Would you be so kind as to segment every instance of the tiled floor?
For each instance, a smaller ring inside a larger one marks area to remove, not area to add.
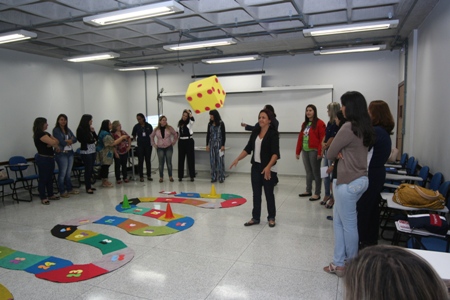
[[[231,193],[241,195],[247,199],[247,203],[239,207],[226,209],[203,209],[187,205],[173,204],[172,211],[196,219],[192,228],[176,234],[156,237],[133,236],[116,227],[90,224],[82,227],[120,239],[135,251],[135,258],[119,270],[83,282],[63,284],[38,279],[32,274],[0,268],[0,283],[7,287],[17,299],[210,299],[342,299],[342,280],[323,272],[321,268],[331,262],[333,246],[332,222],[325,218],[333,213],[319,204],[297,196],[304,191],[305,181],[304,177],[280,176],[280,182],[275,189],[277,210],[277,226],[270,229],[264,219],[259,225],[248,227],[242,225],[251,218],[252,194],[249,174],[231,174],[223,184],[216,183],[216,193]],[[61,221],[92,215],[120,215],[114,208],[122,199],[125,193],[130,197],[160,196],[160,190],[208,193],[212,187],[207,173],[200,173],[194,182],[132,182],[109,189],[98,188],[94,196],[85,194],[82,189],[79,195],[53,202],[48,206],[41,205],[37,198],[30,203],[13,204],[9,197],[4,206],[0,204],[0,245],[26,252],[42,255],[51,255],[71,260],[75,263],[88,263],[101,257],[100,251],[92,247],[53,237],[48,230]],[[122,215],[152,225],[165,224],[158,221],[136,215]],[[144,203],[140,206],[153,207],[154,203]],[[161,204],[161,209],[165,209],[165,204]],[[267,214],[264,207],[263,218]]]

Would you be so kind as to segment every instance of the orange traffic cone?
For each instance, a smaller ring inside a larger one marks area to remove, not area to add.
[[[122,206],[120,206],[124,209],[132,208],[131,207],[129,203],[128,199],[126,195],[125,194],[123,199]]]
[[[171,208],[170,203],[168,203],[166,208],[166,212],[165,217],[167,219],[171,219],[175,218]]]

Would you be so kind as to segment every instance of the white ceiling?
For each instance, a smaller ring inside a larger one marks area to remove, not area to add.
[[[111,51],[119,53],[121,57],[99,63],[108,66],[118,66],[160,64],[176,64],[180,62],[196,62],[204,58],[250,54],[259,54],[265,57],[283,55],[294,55],[300,53],[309,53],[322,48],[359,46],[369,44],[387,44],[387,51],[401,47],[411,31],[420,25],[439,0],[186,0],[176,1],[184,7],[184,13],[139,21],[101,27],[95,27],[82,22],[83,17],[163,1],[145,0],[0,0],[0,33],[21,29],[37,32],[37,38],[29,41],[0,45],[0,47],[57,58]],[[311,27],[345,24],[377,20],[398,19],[400,24],[396,29],[311,38],[303,36],[302,30]],[[231,37],[238,41],[237,45],[189,51],[170,52],[163,49],[163,45],[212,39]]]

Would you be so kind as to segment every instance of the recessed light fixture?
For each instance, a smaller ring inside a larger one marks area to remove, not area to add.
[[[155,65],[149,66],[151,65],[146,65],[148,66],[139,66],[127,67],[123,67],[115,68],[116,71],[134,71],[143,70],[158,69],[162,67]]]
[[[92,25],[97,26],[101,26],[119,23],[132,21],[175,13],[184,12],[184,7],[178,3],[174,1],[166,1],[164,2],[141,6],[133,8],[125,9],[107,13],[86,17],[83,18],[83,21]]]
[[[29,39],[38,37],[36,33],[24,30],[18,30],[16,31],[8,32],[0,34],[0,44],[14,42]]]
[[[120,54],[112,52],[106,52],[104,53],[99,53],[87,55],[83,55],[71,57],[63,58],[63,60],[71,62],[83,62],[99,60],[103,60],[115,58],[120,56]]]
[[[202,59],[203,64],[204,63],[213,64],[227,63],[238,62],[248,61],[259,60],[261,57],[258,55],[249,55],[245,56],[227,57],[218,58],[206,59]]]
[[[373,45],[357,47],[344,48],[340,48],[323,50],[314,51],[314,55],[322,55],[335,54],[352,53],[363,52],[378,51],[386,49],[386,45],[384,44],[382,45]]]
[[[399,22],[398,20],[385,20],[387,21],[367,22],[333,26],[319,27],[306,29],[302,30],[305,37],[314,36],[318,36],[340,34],[351,33],[368,31],[388,29],[397,27]]]
[[[214,47],[231,45],[237,43],[236,39],[230,38],[223,38],[225,39],[220,39],[204,41],[194,42],[191,43],[175,44],[163,46],[165,50],[173,51],[182,50],[188,50],[202,48]]]

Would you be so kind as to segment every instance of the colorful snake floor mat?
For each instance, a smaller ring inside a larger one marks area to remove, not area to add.
[[[124,196],[124,201],[115,207],[118,212],[144,216],[167,222],[165,226],[152,226],[129,218],[114,216],[90,216],[62,222],[51,229],[51,234],[56,237],[91,246],[99,249],[103,255],[100,259],[87,264],[75,264],[68,260],[52,256],[44,256],[23,252],[6,247],[0,245],[0,267],[13,270],[22,270],[34,274],[38,278],[48,280],[53,282],[68,283],[86,280],[114,271],[131,261],[134,256],[134,251],[121,241],[112,237],[93,231],[81,229],[78,227],[89,224],[96,224],[114,226],[118,227],[133,235],[142,236],[155,236],[172,234],[180,232],[189,228],[195,223],[193,218],[173,213],[170,204],[185,204],[207,209],[230,208],[244,204],[247,200],[239,195],[229,194],[216,194],[213,186],[211,194],[187,193],[176,194],[172,197],[149,197],[128,199]],[[137,206],[144,202],[167,203],[166,211]],[[195,198],[215,199],[212,201],[200,200]]]

